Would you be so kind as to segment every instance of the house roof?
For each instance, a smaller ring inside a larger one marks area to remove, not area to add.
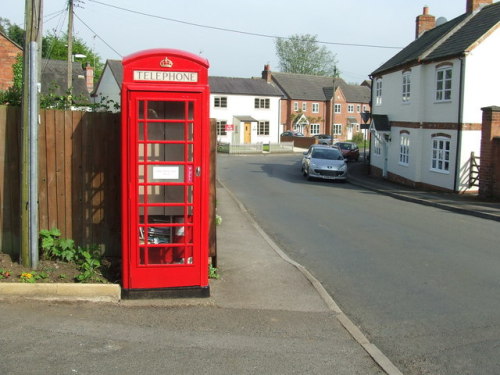
[[[22,47],[10,38],[3,32],[0,29],[0,36],[4,37],[7,40],[11,43],[21,51],[22,51]]]
[[[110,71],[120,91],[122,86],[123,78],[123,65],[121,60],[111,60],[107,59],[103,71],[103,73],[95,86],[93,91],[91,95],[95,97],[98,95],[99,90],[101,82],[107,70],[106,68],[109,67],[109,71]]]
[[[356,103],[368,103],[370,100],[370,89],[365,86],[351,85],[346,83],[343,79],[330,77],[288,73],[276,73],[272,72],[272,78],[289,99],[328,101],[332,98],[334,89],[341,89],[345,97],[347,102]]]
[[[107,60],[106,63],[109,67],[119,87],[123,86],[122,85],[123,79],[123,68],[122,61],[120,60]]]
[[[217,94],[251,95],[270,96],[275,96],[282,97],[283,93],[274,84],[268,83],[264,80],[260,78],[236,78],[212,76],[209,78],[210,92]]]
[[[321,101],[330,100],[333,93],[333,85],[334,79],[333,77],[288,73],[278,73],[272,72],[272,80],[278,85],[289,99],[316,100]]]
[[[42,59],[41,68],[41,93],[46,94],[65,95],[67,90],[67,62],[62,60],[56,60]],[[72,95],[76,98],[83,98],[85,102],[90,102],[90,96],[86,86],[85,71],[82,67],[81,63],[77,62],[72,62],[72,82],[73,90]]]
[[[420,62],[428,62],[437,60],[441,60],[462,55],[472,49],[474,44],[477,42],[500,22],[500,1],[483,7],[477,12],[464,14],[452,20],[434,28],[426,32],[386,62],[372,73],[372,76],[376,76],[388,71],[395,70],[405,66],[415,65]]]

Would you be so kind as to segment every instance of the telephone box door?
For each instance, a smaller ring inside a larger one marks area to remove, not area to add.
[[[140,289],[199,285],[202,276],[201,263],[200,210],[202,189],[201,176],[202,156],[201,147],[202,129],[197,125],[202,115],[202,93],[160,93],[136,92],[130,91],[128,109],[129,110],[128,165],[129,186],[130,248],[128,252],[129,276],[128,285],[129,289]]]

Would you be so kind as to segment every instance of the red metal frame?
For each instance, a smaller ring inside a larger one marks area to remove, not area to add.
[[[177,50],[160,49],[140,52],[123,59],[124,77],[122,89],[122,132],[121,136],[122,154],[122,280],[124,290],[208,286],[208,248],[209,156],[209,107],[208,62],[200,57]],[[149,139],[150,129],[164,129],[165,134],[172,129],[183,129],[183,135],[173,139]],[[161,106],[167,106],[167,113],[173,112],[169,107],[175,107],[181,115],[174,118],[148,118],[151,110]],[[194,73],[197,81],[191,82],[154,80],[158,78],[170,77],[169,72]],[[153,154],[153,150],[163,150],[164,154],[183,149],[181,158],[173,160],[162,160]],[[183,199],[176,198],[172,201],[158,201],[158,194],[152,192],[174,192]],[[149,72],[147,77],[152,79],[141,81],[134,77],[134,71]]]

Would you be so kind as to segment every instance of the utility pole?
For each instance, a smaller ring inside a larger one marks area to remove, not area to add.
[[[68,93],[72,86],[72,60],[73,60],[72,56],[73,50],[72,46],[73,42],[73,0],[68,0],[68,32],[67,34],[68,38],[67,43],[68,47],[67,54],[67,85]]]
[[[21,227],[20,250],[21,260],[23,265],[34,269],[38,268],[38,144],[39,100],[40,67],[42,31],[42,0],[25,0],[25,28],[26,32],[23,53],[23,87],[22,110],[21,157],[21,198],[20,223]]]

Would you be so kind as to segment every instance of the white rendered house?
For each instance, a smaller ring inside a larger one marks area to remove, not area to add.
[[[475,192],[478,188],[470,184],[471,158],[480,154],[482,107],[500,104],[500,3],[494,3],[490,0],[467,0],[467,13],[447,22],[443,22],[436,26],[426,7],[422,16],[417,17],[417,39],[372,73],[372,120],[371,170],[389,179],[410,185],[437,190],[460,192]],[[429,23],[423,23],[424,31],[420,17]]]
[[[260,78],[245,78],[209,77],[211,94],[210,103],[210,118],[215,119],[217,128],[217,141],[235,144],[278,143],[280,138],[281,129],[280,124],[280,101],[282,94],[280,90],[272,84]]]

